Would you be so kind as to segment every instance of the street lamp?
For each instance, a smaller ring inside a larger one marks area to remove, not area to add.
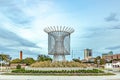
[[[99,69],[100,60],[98,58],[97,62],[97,66]]]
[[[100,60],[99,58],[97,61],[97,67],[99,68]],[[99,71],[98,69],[98,74],[99,72]]]
[[[1,73],[2,71],[2,55],[1,57]]]

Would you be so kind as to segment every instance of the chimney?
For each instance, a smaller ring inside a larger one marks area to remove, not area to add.
[[[20,60],[22,60],[22,51],[20,51]]]

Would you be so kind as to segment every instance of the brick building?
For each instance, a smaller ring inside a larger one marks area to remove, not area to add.
[[[101,57],[106,60],[111,60],[120,59],[120,54],[116,54],[112,55],[105,55]]]
[[[106,55],[101,57],[104,59],[107,60],[113,60],[113,55]]]

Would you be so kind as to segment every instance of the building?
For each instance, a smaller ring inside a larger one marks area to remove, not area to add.
[[[12,63],[11,65],[10,63],[10,68],[14,69],[18,66],[16,65],[21,65],[21,68],[25,68],[26,66],[26,64],[16,63]]]
[[[86,63],[94,63],[95,62],[95,58],[92,57],[92,58],[85,59],[81,60],[81,62]]]
[[[106,70],[107,69],[111,69],[117,71],[119,70],[120,66],[120,54],[113,54],[112,50],[111,52],[104,54],[102,54],[102,58],[106,60],[107,62],[105,65]]]
[[[92,58],[92,49],[85,49],[84,52],[84,59],[88,60],[88,59]]]
[[[113,52],[111,51],[107,53],[103,53],[102,56],[102,57],[106,56],[113,55]]]
[[[115,68],[118,68],[119,70],[120,66],[120,62],[118,60],[117,62],[107,63],[105,65],[106,70],[107,69],[111,69],[115,70]]]
[[[104,55],[106,56],[102,56],[102,58],[109,62],[109,61],[113,60],[113,55]]]
[[[113,58],[113,52],[111,51],[107,53],[103,53],[102,55],[102,58],[106,60],[108,62],[112,60]]]
[[[102,58],[109,62],[109,61],[114,60],[120,60],[120,54],[115,54],[113,55],[106,55],[102,56]]]

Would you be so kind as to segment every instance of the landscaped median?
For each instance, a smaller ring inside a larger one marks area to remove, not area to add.
[[[3,73],[7,75],[7,74],[10,75],[43,75],[50,76],[48,75],[55,76],[95,76],[110,75],[114,75],[111,73],[107,73],[101,70],[97,69],[95,69],[86,64],[77,62],[70,61],[69,63],[69,61],[63,62],[56,62],[45,61],[41,62],[37,62],[32,64],[33,65],[27,66],[26,65],[25,69],[21,69],[21,66],[19,65],[17,65],[16,69],[11,71],[11,73]]]
[[[57,75],[62,76],[89,76],[87,75],[92,76],[106,75],[114,75],[111,73],[103,73],[105,72],[97,69],[87,70],[48,70],[50,71],[46,70],[31,70],[19,69],[15,69],[17,70],[13,70],[12,73],[5,73],[7,74],[11,75],[9,74],[14,75],[46,75],[59,76]]]

